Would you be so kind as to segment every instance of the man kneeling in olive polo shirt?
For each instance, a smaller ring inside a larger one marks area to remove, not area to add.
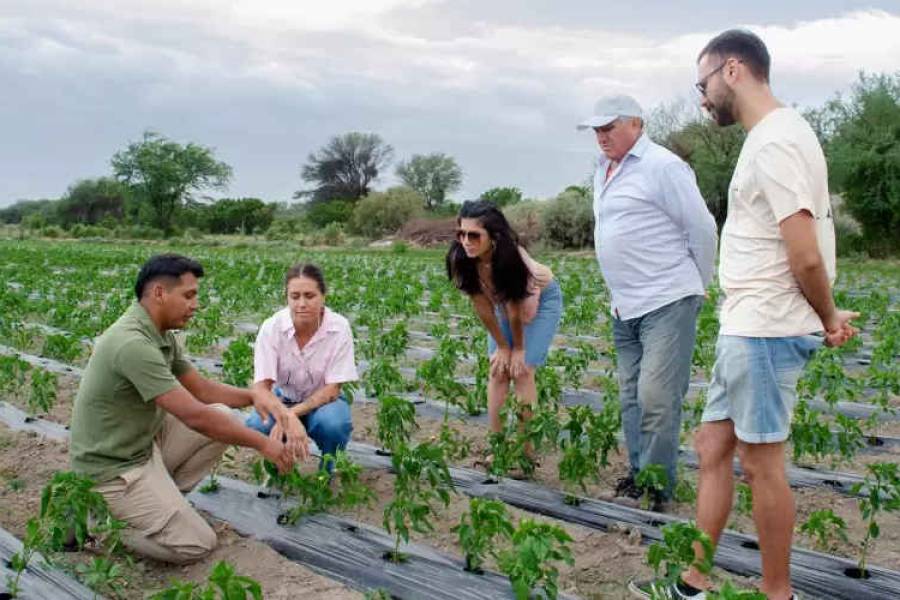
[[[184,328],[198,307],[198,281],[204,271],[199,263],[177,254],[153,256],[140,270],[135,287],[137,300],[97,341],[78,390],[72,418],[70,455],[73,470],[92,478],[107,501],[113,516],[127,524],[122,540],[136,553],[167,562],[185,563],[204,558],[216,545],[216,535],[210,526],[183,497],[210,471],[230,443],[253,448],[284,470],[308,456],[307,436],[299,420],[269,394],[258,394],[205,379],[191,365],[173,331]],[[264,437],[232,416],[230,409],[252,404],[264,419],[273,414],[287,436],[285,440]]]

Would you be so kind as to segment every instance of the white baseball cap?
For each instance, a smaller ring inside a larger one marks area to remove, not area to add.
[[[577,129],[581,130],[605,126],[611,123],[618,118],[623,117],[632,117],[643,118],[643,113],[641,107],[635,99],[626,95],[613,95],[601,98],[594,105],[593,115],[584,120],[577,125]]]

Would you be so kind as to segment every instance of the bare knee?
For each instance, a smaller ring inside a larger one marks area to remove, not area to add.
[[[527,386],[535,386],[535,373],[534,369],[530,368],[526,368],[524,372],[520,375],[514,378],[514,383],[517,389],[521,389]]]
[[[783,444],[749,444],[741,442],[737,446],[737,452],[746,481],[751,485],[760,481],[771,481],[785,478]]]
[[[700,468],[707,468],[720,464],[724,461],[731,462],[734,454],[736,440],[732,428],[728,427],[729,422],[716,422],[714,423],[704,423],[695,435],[694,444],[700,463]]]
[[[511,380],[508,373],[504,372],[499,374],[489,374],[489,382],[491,385],[502,386],[508,386]]]

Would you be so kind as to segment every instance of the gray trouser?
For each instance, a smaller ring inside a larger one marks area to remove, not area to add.
[[[661,464],[665,469],[670,483],[665,495],[670,497],[675,484],[682,405],[690,381],[692,356],[695,341],[697,317],[704,298],[700,296],[688,296],[636,318],[625,320],[613,318],[613,329],[622,412],[622,422],[632,474],[650,464]]]

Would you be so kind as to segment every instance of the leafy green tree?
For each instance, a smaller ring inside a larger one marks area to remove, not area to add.
[[[13,224],[24,223],[29,216],[38,215],[43,221],[42,226],[56,217],[56,211],[57,201],[52,199],[28,200],[23,199],[17,201],[7,208],[0,210],[0,222]]]
[[[483,192],[480,196],[481,199],[492,202],[499,207],[503,207],[520,203],[523,197],[522,191],[518,188],[514,187],[494,187]]]
[[[350,132],[333,138],[317,152],[309,154],[306,164],[301,167],[301,178],[315,186],[309,190],[301,190],[295,193],[295,198],[309,197],[315,202],[322,202],[334,200],[346,200],[355,201],[369,193],[371,184],[377,179],[382,170],[389,165],[393,157],[393,148],[384,142],[379,135],[372,133]]]
[[[101,178],[80,180],[69,187],[65,195],[61,198],[56,206],[56,210],[60,224],[67,226],[77,223],[81,223],[94,225],[109,218],[115,221],[121,221],[124,216],[128,190],[122,183],[112,178],[102,177]]]
[[[186,200],[192,199],[194,193],[204,189],[224,189],[232,176],[232,168],[223,162],[216,161],[212,149],[192,143],[182,145],[152,131],[146,131],[140,141],[129,144],[127,148],[116,153],[111,160],[112,168],[117,179],[127,185],[138,200],[151,211],[153,224],[168,234],[173,231],[173,216]]]
[[[221,199],[208,206],[204,207],[206,227],[211,233],[258,233],[265,232],[273,222],[276,204],[268,204],[257,198],[240,198],[238,199]]]
[[[871,253],[881,255],[900,250],[900,72],[894,75],[867,75],[862,72],[849,97],[845,99],[839,95],[810,116],[823,142],[827,159],[832,188],[841,194],[848,210],[862,226],[864,239]]]
[[[354,207],[354,203],[348,200],[334,200],[327,202],[311,202],[306,205],[303,215],[306,222],[314,228],[318,229],[323,228],[333,223],[341,224],[348,223],[352,218]]]
[[[396,173],[406,186],[418,192],[424,199],[425,207],[430,210],[445,203],[447,193],[455,191],[459,188],[462,182],[462,171],[454,159],[442,153],[433,153],[425,155],[414,155],[407,161],[401,162],[396,169]]]
[[[744,132],[738,125],[722,128],[704,116],[697,107],[689,105],[683,100],[677,100],[671,104],[660,106],[651,111],[644,128],[652,139],[670,150],[687,162],[694,170],[699,188],[720,229],[726,218],[729,185],[745,136]]]

